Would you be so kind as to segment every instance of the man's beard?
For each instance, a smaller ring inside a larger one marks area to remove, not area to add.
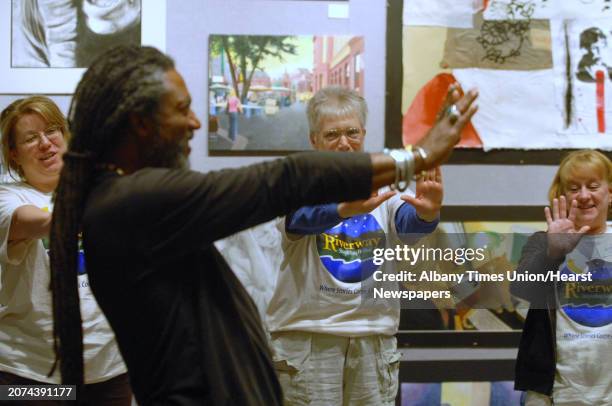
[[[147,166],[154,167],[162,167],[176,169],[189,169],[189,161],[185,151],[187,150],[189,137],[185,137],[179,142],[171,142],[161,137],[159,134],[155,134],[149,143],[145,151],[145,162],[147,162]]]

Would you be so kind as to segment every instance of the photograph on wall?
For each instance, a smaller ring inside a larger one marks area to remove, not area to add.
[[[463,275],[462,279],[450,278],[437,281],[426,280],[403,284],[405,289],[417,291],[450,291],[450,298],[434,298],[423,300],[411,300],[403,303],[400,319],[400,330],[417,331],[444,330],[449,331],[495,331],[499,332],[521,330],[530,304],[522,299],[511,294],[510,283],[505,274],[517,270],[522,250],[530,235],[537,231],[545,230],[545,222],[442,222],[432,234],[420,240],[418,245],[428,249],[433,248],[469,250],[484,248],[482,256],[474,260],[456,261],[420,261],[414,265],[400,261],[396,263],[398,272],[404,271],[404,265],[417,274],[433,272],[440,276],[453,275]],[[498,274],[504,276],[500,281],[475,281],[468,278],[469,272],[484,275]]]
[[[120,0],[108,3],[86,0],[80,2],[60,1],[12,0],[11,39],[11,68],[41,67],[64,68],[87,68],[96,56],[115,46],[122,45],[141,45],[141,0]]]
[[[555,64],[555,77],[558,84],[557,91],[557,100],[564,100],[567,102],[561,105],[564,114],[563,131],[567,133],[584,135],[597,134],[601,137],[609,137],[612,133],[610,126],[612,122],[612,17],[602,19],[574,19],[566,21],[562,28],[567,42],[559,45],[565,45],[565,54]]]
[[[92,0],[71,1],[65,0],[11,0],[0,4],[0,13],[5,19],[0,29],[0,73],[7,79],[0,90],[5,93],[72,93],[84,71],[98,55],[117,45],[151,45],[165,51],[165,0],[114,0],[101,2]]]
[[[612,11],[607,1],[571,2],[552,2],[545,0],[440,0],[436,1],[406,0],[404,4],[403,27],[403,91],[402,95],[403,143],[412,144],[419,140],[434,124],[450,83],[458,82],[464,90],[479,88],[478,112],[463,131],[458,148],[499,149],[528,149],[597,148],[612,151],[612,131],[606,122],[612,122],[612,99],[607,67],[608,41],[612,28]]]
[[[214,35],[209,37],[208,115],[209,119],[208,150],[212,152],[243,153],[256,152],[279,153],[311,149],[306,112],[307,103],[315,92],[325,86],[338,85],[353,89],[363,95],[365,75],[363,60],[364,37],[340,36],[314,36],[310,35],[288,36]]]

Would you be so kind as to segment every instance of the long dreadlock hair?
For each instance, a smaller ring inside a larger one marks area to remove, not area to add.
[[[129,117],[133,114],[154,120],[158,111],[161,96],[167,91],[164,80],[164,73],[174,68],[174,61],[158,50],[150,47],[122,46],[110,50],[96,59],[86,72],[78,85],[69,110],[69,125],[73,136],[68,151],[64,156],[64,165],[56,192],[50,235],[51,286],[53,298],[54,340],[56,359],[51,375],[59,362],[63,384],[82,385],[84,380],[82,331],[77,277],[78,249],[78,235],[80,231],[84,207],[96,169],[107,154],[115,149],[130,130]]]

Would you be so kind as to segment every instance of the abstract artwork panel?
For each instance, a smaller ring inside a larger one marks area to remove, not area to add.
[[[612,3],[607,0],[568,0],[563,2],[548,0],[465,0],[446,8],[446,13],[454,13],[458,21],[465,21],[465,13],[472,7],[470,24],[442,24],[434,19],[421,19],[419,24],[411,24],[410,16],[405,15],[403,35],[404,67],[402,109],[403,117],[403,143],[414,144],[433,126],[449,85],[456,81],[466,90],[475,87],[479,90],[479,111],[463,131],[458,148],[507,149],[532,149],[597,148],[612,151],[612,42]],[[443,0],[434,1],[404,0],[405,13],[414,12],[416,17],[435,12],[447,3]],[[419,11],[414,10],[419,3]]]
[[[401,383],[401,406],[443,406],[447,405],[458,406],[517,406],[520,404],[521,392],[513,390],[513,382],[505,381],[500,381],[496,382],[452,382],[430,383]]]

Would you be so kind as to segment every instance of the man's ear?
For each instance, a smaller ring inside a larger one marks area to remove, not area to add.
[[[154,132],[154,125],[150,118],[146,118],[138,114],[132,113],[129,116],[130,126],[134,134],[139,138],[145,138],[151,136]]]

